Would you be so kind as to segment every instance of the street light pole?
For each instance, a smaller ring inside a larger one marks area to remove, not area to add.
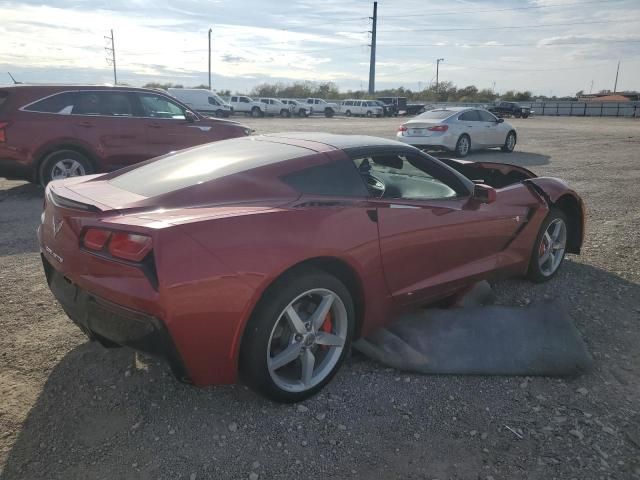
[[[437,61],[436,81],[436,93],[438,93],[439,89],[439,64],[444,61],[444,58],[438,58]]]
[[[211,83],[211,37],[212,29],[210,28],[208,32],[208,87],[210,91],[212,86]]]

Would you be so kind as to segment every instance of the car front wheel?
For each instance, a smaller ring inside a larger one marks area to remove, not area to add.
[[[514,150],[516,143],[516,136],[515,132],[511,131],[510,131],[507,136],[504,145],[500,148],[504,152],[510,153]]]
[[[532,251],[528,273],[528,278],[536,283],[540,283],[549,280],[556,274],[564,260],[568,235],[568,224],[566,216],[560,209],[552,208],[546,218],[541,227]]]
[[[268,289],[249,322],[244,337],[241,352],[241,372],[243,377],[252,388],[276,401],[290,403],[301,401],[317,393],[328,383],[338,370],[344,360],[354,333],[355,316],[353,302],[349,291],[338,278],[316,269],[286,275]]]

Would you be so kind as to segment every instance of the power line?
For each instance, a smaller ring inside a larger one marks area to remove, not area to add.
[[[106,54],[107,52],[111,56],[106,58],[107,64],[113,66],[114,81],[114,85],[117,85],[116,61],[116,57],[113,28],[111,29],[111,37],[104,36],[105,40],[110,40],[111,44],[111,47],[105,47]]]
[[[487,43],[472,43],[446,44],[441,43],[423,44],[378,44],[382,47],[428,47],[451,48],[500,47],[550,47],[570,45],[587,45],[591,43],[640,43],[640,39],[616,40],[601,40],[595,39],[590,42],[580,42],[544,43],[511,43],[507,44]]]
[[[380,30],[384,32],[393,32],[397,33],[402,32],[444,32],[463,31],[486,30],[525,29],[529,29],[564,26],[583,25],[599,24],[622,23],[636,23],[638,19],[632,19],[628,20],[613,20],[569,22],[565,23],[541,24],[520,26],[522,25],[515,25],[496,27],[478,27],[462,28],[426,29],[412,29],[390,30]]]
[[[506,8],[492,9],[481,10],[463,11],[459,10],[442,12],[434,12],[426,14],[400,15],[387,15],[381,18],[384,19],[388,18],[403,18],[426,17],[449,15],[488,13],[498,12],[528,10],[535,9],[553,8],[585,5],[592,4],[603,4],[602,0],[591,0],[591,1],[568,3],[553,4]],[[607,3],[614,3],[616,0],[612,0]],[[616,1],[627,1],[625,0],[618,0]]]

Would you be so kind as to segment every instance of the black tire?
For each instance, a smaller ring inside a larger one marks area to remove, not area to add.
[[[57,176],[61,173],[59,167],[61,162],[69,163],[73,170],[69,176],[89,175],[95,173],[95,169],[93,165],[86,155],[74,150],[65,149],[56,151],[47,155],[43,160],[40,167],[38,179],[41,185],[45,186],[51,181],[53,176]],[[77,162],[78,166],[72,162]]]
[[[324,114],[326,118],[330,118],[334,116],[334,110],[330,108],[326,108]]]
[[[289,115],[287,115],[288,111],[284,109],[283,108],[280,112],[280,116],[283,118],[285,118]]]
[[[215,113],[216,117],[221,118],[225,116],[224,112],[221,110],[217,110]]]
[[[517,113],[514,113],[514,117],[517,118],[519,118],[523,115],[519,112],[515,112]]]
[[[501,148],[502,151],[506,153],[511,153],[514,149],[517,142],[517,136],[515,132],[513,131],[509,131],[505,139],[505,142]],[[512,137],[513,141],[510,141]]]
[[[470,137],[466,134],[464,134],[459,137],[454,152],[457,157],[462,158],[466,157],[469,153],[471,148],[471,142]],[[465,141],[467,142],[465,148]]]
[[[351,117],[351,115],[352,115],[350,110],[347,110],[345,113],[345,114],[347,117]]]
[[[372,113],[371,111],[367,111],[366,113],[366,117],[367,117],[371,118],[373,114]]]
[[[528,113],[526,113],[522,115],[522,118],[525,119],[529,118],[530,114]]]
[[[264,112],[261,111],[259,107],[253,107],[251,111],[251,115],[253,118],[264,117]]]
[[[301,118],[307,117],[308,116],[307,111],[306,109],[299,109],[298,112],[298,116]]]
[[[316,394],[333,378],[347,355],[355,329],[355,310],[350,292],[339,279],[321,270],[315,269],[301,269],[284,275],[268,288],[252,315],[244,333],[240,355],[240,369],[243,380],[253,389],[273,400],[285,403],[299,402]],[[346,311],[347,325],[346,338],[339,357],[334,366],[318,384],[306,390],[294,392],[283,389],[273,379],[267,364],[271,336],[285,308],[295,299],[306,292],[319,288],[329,290],[340,298]]]
[[[566,239],[570,237],[570,232],[568,231],[569,225],[566,215],[562,210],[555,208],[551,208],[545,220],[543,221],[533,246],[527,274],[527,278],[531,281],[537,283],[546,282],[555,276],[561,267],[564,260],[566,249],[566,245],[561,257],[559,264],[551,274],[544,273],[539,263],[541,244],[546,231],[550,224],[559,218],[564,223],[566,230]]]

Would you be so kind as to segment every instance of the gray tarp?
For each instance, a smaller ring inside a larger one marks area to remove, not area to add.
[[[374,360],[394,368],[428,374],[531,375],[559,376],[577,375],[590,369],[592,361],[584,343],[565,309],[558,303],[538,303],[525,307],[481,306],[490,294],[490,290],[481,284],[462,301],[462,307],[447,309],[427,309],[402,317],[397,321],[367,337],[354,343],[354,348]],[[475,306],[463,306],[470,303]]]

